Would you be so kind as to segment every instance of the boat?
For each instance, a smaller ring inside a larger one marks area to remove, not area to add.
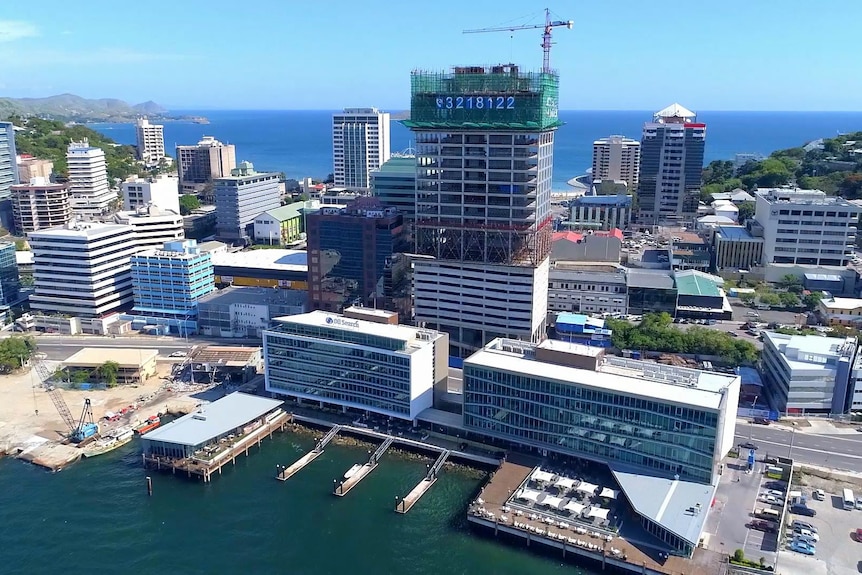
[[[151,416],[141,424],[134,429],[134,432],[141,435],[145,434],[155,429],[160,426],[161,422],[159,416]]]
[[[93,457],[107,453],[116,449],[130,442],[134,436],[134,431],[129,427],[124,427],[116,430],[109,435],[96,441],[88,446],[84,451],[82,455],[86,458]]]
[[[362,464],[354,464],[344,475],[345,480],[349,479],[353,476],[362,468]]]

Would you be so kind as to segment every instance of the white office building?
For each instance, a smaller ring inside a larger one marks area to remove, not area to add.
[[[564,312],[570,312],[587,314],[598,313],[627,313],[627,292],[626,269],[618,264],[601,263],[553,262],[551,266],[549,277],[548,298],[548,312],[555,315]]]
[[[136,139],[138,159],[145,163],[148,166],[157,166],[162,159],[165,158],[164,131],[163,125],[151,124],[145,116],[137,119],[136,128]]]
[[[645,530],[687,556],[697,547],[718,482],[721,461],[734,444],[740,377],[606,356],[603,349],[548,339],[539,345],[498,338],[465,360],[463,371],[463,425],[466,430],[492,438],[497,445],[529,450],[544,458],[552,454],[588,459],[608,466]]]
[[[278,208],[281,204],[280,177],[278,173],[261,173],[255,171],[252,163],[244,161],[227,176],[214,180],[214,193],[217,219],[216,234],[218,238],[226,241],[239,242],[248,240],[253,233],[252,225],[256,216],[266,211]]]
[[[263,332],[266,391],[325,406],[332,406],[413,421],[423,410],[432,407],[435,386],[445,388],[448,376],[448,343],[446,334],[414,327],[389,323],[386,312],[361,308],[347,308],[343,315],[320,311],[274,319],[271,328]]]
[[[112,191],[108,178],[104,151],[99,148],[89,146],[88,140],[80,142],[71,142],[68,147],[66,156],[69,176],[69,189],[72,209],[77,215],[94,216],[103,215],[109,211],[111,203],[118,198],[116,193]]]
[[[824,191],[793,188],[771,188],[757,190],[755,218],[758,228],[753,228],[757,235],[762,235],[764,239],[762,265],[767,266],[774,264],[789,264],[808,267],[824,266],[845,268],[852,257],[857,230],[856,226],[862,208],[840,197],[828,196]]]
[[[132,283],[130,269],[130,256],[137,251],[134,231],[129,225],[89,223],[72,224],[65,227],[31,232],[27,237],[33,253],[33,269],[35,293],[30,296],[30,306],[33,311],[45,314],[63,314],[86,318],[100,317],[109,312],[131,305],[133,300]]]
[[[762,368],[765,398],[773,409],[783,414],[795,415],[818,414],[822,415],[847,413],[854,391],[850,383],[850,375],[857,349],[857,341],[855,337],[839,338],[815,336],[788,335],[764,331],[764,347],[762,355]]]
[[[163,209],[180,213],[179,194],[179,179],[175,176],[166,175],[162,174],[155,178],[140,178],[132,176],[121,184],[121,194],[123,198],[123,209],[127,211],[145,207],[150,204],[154,204]]]
[[[341,113],[333,114],[333,173],[335,186],[353,189],[371,189],[371,173],[379,169],[390,157],[390,114],[374,108],[345,108]]]
[[[640,164],[640,142],[620,135],[613,135],[593,142],[592,180],[617,180],[626,182],[628,192],[632,193],[637,189]]]
[[[129,225],[133,230],[138,252],[151,249],[161,249],[165,243],[185,239],[184,220],[180,213],[160,209],[158,205],[151,204],[135,210],[118,212],[112,218],[114,223]]]

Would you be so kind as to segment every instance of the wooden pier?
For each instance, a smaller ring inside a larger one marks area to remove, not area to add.
[[[444,450],[438,457],[432,466],[430,466],[426,475],[411,491],[407,496],[400,500],[396,501],[396,512],[404,514],[410,511],[415,504],[436,481],[438,477],[439,471],[451,453],[449,450]]]
[[[388,436],[378,447],[370,457],[369,461],[356,471],[353,475],[342,482],[337,482],[333,492],[336,496],[343,497],[364,478],[374,470],[377,466],[381,457],[394,441],[394,437]]]
[[[208,460],[192,457],[181,459],[176,459],[144,454],[142,455],[144,467],[154,467],[158,470],[169,469],[175,474],[179,471],[186,473],[189,478],[193,476],[200,476],[205,483],[211,481],[212,476],[216,471],[220,475],[222,468],[229,463],[235,464],[236,457],[244,452],[248,457],[249,449],[255,445],[260,446],[263,439],[271,436],[276,431],[283,431],[290,419],[290,414],[282,411],[270,417],[258,428],[237,440],[212,460]]]
[[[336,425],[330,429],[324,437],[316,444],[315,448],[288,467],[279,467],[276,477],[278,481],[286,481],[322,454],[325,448],[335,437],[341,429],[341,425]]]

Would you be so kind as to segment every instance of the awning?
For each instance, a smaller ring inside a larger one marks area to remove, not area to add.
[[[516,499],[527,501],[537,502],[540,492],[526,488],[519,491],[516,495]]]
[[[586,516],[591,517],[596,517],[601,519],[606,520],[608,516],[609,510],[605,508],[597,507],[592,507]]]
[[[546,472],[540,470],[542,469],[538,468],[531,474],[531,479],[536,480],[534,481],[549,482],[553,480],[553,474]]]
[[[586,493],[594,494],[598,487],[597,485],[586,482],[582,482],[577,488],[577,492],[578,491]]]
[[[605,498],[616,499],[618,494],[618,491],[608,488],[603,488],[601,492],[600,497]]]
[[[547,496],[539,502],[539,506],[540,505],[557,509],[561,507],[562,503],[562,499],[558,497],[552,496]]]
[[[563,488],[564,489],[569,489],[573,488],[575,484],[575,480],[565,477],[559,477],[554,484],[554,486]]]
[[[586,507],[585,505],[578,503],[574,501],[571,501],[565,505],[563,509],[572,512],[573,514],[580,515]]]

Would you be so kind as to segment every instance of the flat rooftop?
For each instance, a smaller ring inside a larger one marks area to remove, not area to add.
[[[271,288],[236,286],[229,286],[209,293],[197,299],[198,304],[207,304],[228,306],[234,304],[275,305],[290,305],[295,306],[304,305],[307,301],[307,292],[303,290],[276,290]]]
[[[107,349],[103,348],[82,348],[62,363],[67,366],[98,366],[103,364],[107,361],[114,361],[124,368],[138,368],[142,365],[155,359],[158,355],[158,350],[154,349],[112,348]]]
[[[378,336],[404,342],[410,352],[410,347],[422,347],[430,344],[443,334],[439,332],[398,324],[386,324],[358,319],[348,318],[338,314],[318,310],[303,314],[274,318],[272,327],[269,331],[278,332],[278,324],[294,324],[329,328],[334,330]]]
[[[261,249],[237,252],[212,253],[212,262],[214,267],[224,267],[273,270],[298,272],[307,271],[308,267],[307,258],[307,252],[303,250],[275,249]]]
[[[84,223],[68,227],[60,227],[35,231],[28,234],[32,238],[61,239],[93,239],[122,232],[132,232],[131,226],[123,224]]]
[[[283,401],[259,397],[238,392],[234,392],[227,396],[209,404],[204,405],[195,411],[146,434],[143,441],[156,441],[191,446],[201,445],[242,426],[247,423],[264,415],[282,405]]]
[[[855,351],[856,338],[841,338],[825,337],[818,335],[788,335],[767,331],[764,334],[764,342],[769,341],[779,352],[781,358],[791,370],[818,370],[834,372],[836,368],[834,362],[830,365],[824,362],[822,358],[837,358],[843,356],[842,349],[850,340]]]
[[[730,225],[728,226],[718,226],[717,231],[723,238],[731,240],[758,240],[763,241],[763,238],[756,238],[750,234],[748,230],[743,226],[736,226]]]
[[[674,289],[675,283],[672,270],[652,270],[629,268],[627,275],[627,280],[629,288],[635,287],[642,288],[665,289],[665,290]]]
[[[824,299],[820,300],[823,307],[829,310],[853,310],[862,307],[862,299],[858,298],[849,298],[836,297],[829,299]],[[840,277],[835,279],[840,281]],[[825,279],[830,276],[825,276]],[[834,280],[826,280],[829,281],[836,281]]]
[[[536,345],[519,341],[520,347],[510,351],[504,350],[493,342],[465,360],[464,366],[475,366],[590,388],[652,400],[658,400],[677,405],[718,410],[725,391],[738,376],[671,366],[656,363],[605,356],[596,371],[535,360]],[[582,353],[565,342],[554,342],[554,350],[595,357],[602,349],[586,346],[576,346],[589,350]]]

